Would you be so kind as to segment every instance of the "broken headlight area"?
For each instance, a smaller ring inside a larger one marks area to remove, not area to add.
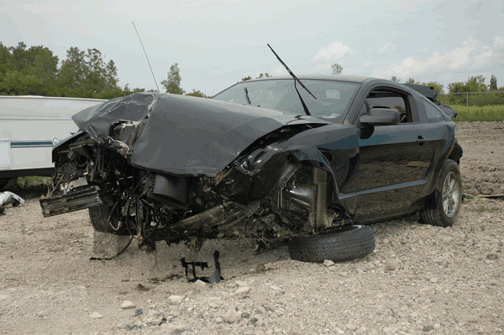
[[[39,199],[45,217],[89,208],[92,225],[97,231],[119,235],[128,235],[137,237],[140,246],[155,248],[155,242],[163,240],[170,244],[184,241],[196,249],[200,248],[205,238],[254,238],[257,242],[258,251],[271,249],[287,243],[293,235],[332,227],[337,212],[328,208],[334,195],[331,177],[326,171],[300,162],[288,151],[282,152],[267,142],[237,159],[226,169],[215,177],[171,175],[157,171],[149,171],[132,166],[120,152],[105,148],[90,139],[88,135],[84,135],[60,147],[55,151],[56,171],[48,196]]]

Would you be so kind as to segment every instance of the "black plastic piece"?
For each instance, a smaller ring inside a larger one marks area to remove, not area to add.
[[[185,274],[188,282],[195,282],[198,280],[208,283],[212,284],[213,283],[218,283],[224,279],[221,275],[221,269],[219,261],[219,252],[215,249],[214,256],[215,270],[211,277],[197,277],[195,269],[196,266],[200,266],[202,271],[209,266],[207,262],[186,262],[185,257],[181,259],[182,266],[185,268]],[[191,279],[188,274],[188,269],[191,264],[192,268],[192,273],[193,277]]]

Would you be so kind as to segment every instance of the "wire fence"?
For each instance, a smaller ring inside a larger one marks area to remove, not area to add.
[[[491,91],[487,92],[462,92],[442,94],[438,94],[438,99],[450,105],[466,105],[466,114],[469,115],[469,106],[475,106],[482,107],[487,106],[502,105],[504,111],[504,91]]]

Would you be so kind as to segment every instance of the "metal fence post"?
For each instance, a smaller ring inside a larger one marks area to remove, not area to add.
[[[469,94],[467,91],[466,96],[467,96],[466,103],[466,109],[467,107],[466,113],[467,118],[468,116],[468,98],[469,100],[468,96],[469,98]]]

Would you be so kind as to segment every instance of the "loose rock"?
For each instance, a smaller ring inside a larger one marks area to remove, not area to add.
[[[169,305],[177,305],[182,303],[183,301],[183,296],[173,295],[168,298]]]
[[[195,285],[198,289],[202,289],[207,287],[207,284],[204,282],[198,279],[194,284],[194,287]]]
[[[250,287],[239,287],[235,292],[235,294],[241,294],[248,293],[250,291]]]
[[[132,309],[136,307],[136,305],[130,301],[124,301],[121,305],[121,309]]]
[[[234,323],[240,320],[241,318],[241,313],[238,312],[234,309],[230,309],[227,314],[223,317],[223,320],[229,323]]]
[[[391,271],[395,270],[398,266],[399,265],[397,261],[393,260],[389,260],[385,265],[384,269],[386,270],[384,271]]]
[[[327,267],[333,266],[334,264],[335,263],[331,260],[326,260],[328,259],[324,260],[323,265]]]
[[[94,319],[99,319],[103,318],[103,315],[97,312],[94,312],[89,316]]]
[[[148,325],[159,325],[165,320],[164,316],[161,312],[153,310],[150,310],[147,315],[143,322],[147,324]]]
[[[236,280],[235,283],[237,286],[248,286],[247,282],[239,280]]]

